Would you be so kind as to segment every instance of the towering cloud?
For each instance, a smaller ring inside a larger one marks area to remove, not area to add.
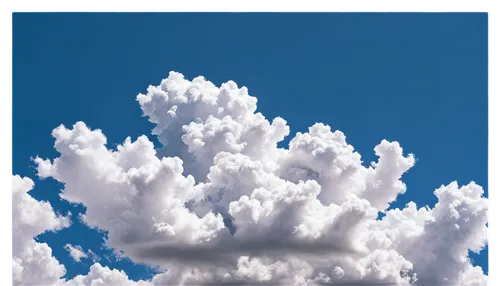
[[[257,111],[257,99],[231,81],[217,87],[202,77],[188,81],[179,73],[172,72],[159,86],[150,86],[145,94],[138,95],[137,99],[146,117],[157,126],[152,130],[164,146],[157,151],[145,135],[133,141],[129,137],[115,149],[106,148],[106,136],[98,129],[91,129],[82,121],[69,128],[61,125],[52,131],[59,157],[52,159],[36,158],[38,175],[43,178],[51,177],[64,184],[61,198],[85,205],[87,211],[82,220],[89,225],[106,230],[108,235],[107,245],[123,252],[134,261],[160,266],[165,272],[157,275],[150,281],[136,282],[142,284],[165,285],[219,283],[240,284],[360,284],[485,285],[487,278],[479,267],[473,267],[468,256],[469,250],[479,251],[486,245],[487,215],[488,204],[481,187],[473,183],[460,187],[454,182],[435,191],[439,202],[432,208],[419,208],[412,202],[403,209],[387,210],[391,202],[407,190],[401,176],[415,164],[415,156],[406,154],[397,142],[383,141],[374,148],[379,160],[366,167],[362,164],[361,155],[349,144],[343,133],[318,122],[305,133],[297,133],[286,149],[276,146],[290,133],[285,119],[277,118],[269,121]],[[78,276],[65,284],[86,285],[103,275],[120,284],[132,283],[124,273],[94,264],[87,276]],[[376,219],[380,211],[387,212],[384,218]],[[43,229],[57,229],[52,225]]]

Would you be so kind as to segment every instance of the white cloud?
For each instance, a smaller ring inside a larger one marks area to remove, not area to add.
[[[72,279],[66,282],[60,283],[66,286],[83,286],[90,285],[94,286],[101,285],[110,285],[131,286],[152,285],[146,281],[139,281],[137,282],[129,280],[125,272],[114,269],[111,270],[110,268],[101,266],[99,263],[94,263],[90,268],[90,272],[86,275],[78,275]]]
[[[149,87],[147,95],[140,94],[137,99],[144,113],[156,126],[153,132],[165,146],[157,151],[145,135],[134,141],[128,138],[114,150],[106,148],[106,138],[101,130],[93,130],[80,121],[71,128],[60,126],[52,131],[59,156],[53,160],[36,158],[39,177],[51,177],[65,184],[61,198],[87,206],[84,223],[109,231],[107,245],[121,251],[135,261],[157,265],[168,272],[153,277],[152,284],[256,283],[285,284],[336,284],[343,283],[484,285],[487,278],[479,267],[472,267],[468,254],[469,250],[478,251],[486,245],[487,202],[482,189],[474,183],[460,187],[454,182],[435,191],[439,202],[432,208],[419,208],[412,202],[403,209],[386,210],[392,201],[407,190],[401,176],[416,163],[413,155],[405,155],[399,143],[384,140],[374,148],[379,159],[368,167],[362,165],[361,157],[347,141],[343,133],[320,123],[311,126],[307,133],[297,133],[285,150],[276,146],[290,131],[284,119],[276,118],[270,122],[256,110],[257,99],[249,95],[245,87],[240,88],[232,81],[218,88],[200,76],[189,82],[181,74],[172,73],[158,87]],[[112,277],[118,283],[131,283],[124,273],[94,264],[88,275],[78,277],[69,282],[78,285],[107,280],[100,276]],[[383,220],[376,220],[378,211],[387,211]]]
[[[38,243],[33,238],[46,231],[54,231],[69,226],[69,218],[55,214],[50,204],[46,202],[41,202],[32,198],[28,193],[33,188],[34,184],[32,180],[27,177],[23,178],[13,175],[12,188],[13,230],[13,281],[14,285],[40,284],[49,284],[57,282],[66,272],[64,265],[62,265],[53,257],[51,248],[45,243]]]
[[[52,256],[52,249],[45,243],[38,243],[33,238],[46,231],[56,231],[69,225],[69,217],[57,216],[48,202],[41,202],[32,198],[28,193],[35,186],[31,179],[14,175],[13,180],[13,186],[12,190],[13,198],[13,260],[13,285],[151,285],[145,281],[134,282],[129,280],[124,272],[102,266],[98,263],[92,265],[88,274],[84,276],[80,275],[68,281],[60,278],[66,274],[66,268]],[[79,246],[74,247],[67,243],[65,247],[69,252],[71,256],[78,261],[83,257],[88,257]],[[89,254],[94,257],[94,253],[89,249]]]
[[[75,261],[80,262],[82,258],[87,258],[88,256],[84,251],[81,246],[77,245],[78,246],[74,246],[70,244],[66,244],[64,247],[69,253],[69,254]]]

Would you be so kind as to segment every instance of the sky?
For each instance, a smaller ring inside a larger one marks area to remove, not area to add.
[[[487,198],[487,114],[487,13],[450,14],[386,14],[364,13],[283,14],[265,13],[202,14],[186,13],[116,14],[14,13],[13,21],[13,174],[31,177],[36,187],[29,193],[34,199],[49,201],[56,213],[65,214],[71,211],[71,226],[55,232],[45,232],[36,239],[51,246],[53,256],[67,269],[64,278],[70,279],[79,274],[86,275],[94,261],[90,258],[75,262],[64,245],[69,244],[92,250],[103,266],[124,270],[131,280],[150,279],[157,271],[152,267],[118,257],[104,247],[106,232],[90,228],[77,218],[86,207],[71,204],[58,196],[64,185],[51,178],[41,179],[37,174],[37,165],[32,159],[37,156],[45,159],[58,157],[51,131],[62,123],[68,128],[80,120],[92,129],[101,129],[107,139],[107,148],[114,148],[129,136],[134,140],[145,134],[158,148],[162,145],[150,131],[156,126],[145,117],[136,98],[139,93],[146,94],[148,85],[157,85],[173,71],[182,73],[188,81],[200,75],[218,86],[230,80],[247,87],[250,95],[258,98],[257,109],[268,119],[282,116],[290,127],[290,135],[278,144],[285,148],[297,132],[305,132],[318,121],[343,132],[347,141],[360,154],[364,166],[377,159],[373,148],[384,139],[399,142],[405,153],[414,153],[417,163],[401,178],[408,189],[389,208],[403,208],[411,200],[419,206],[433,206],[437,201],[434,190],[453,181],[466,186],[471,180],[483,187]],[[487,249],[478,254],[470,254],[475,264],[488,271]]]

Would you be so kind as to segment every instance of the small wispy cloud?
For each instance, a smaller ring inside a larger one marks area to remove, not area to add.
[[[82,248],[82,247],[78,245],[74,246],[70,244],[66,244],[64,247],[69,253],[69,254],[75,261],[80,262],[82,258],[88,258],[88,256]]]
[[[100,257],[95,253],[92,250],[88,249],[87,254],[92,261],[95,262],[100,261]]]

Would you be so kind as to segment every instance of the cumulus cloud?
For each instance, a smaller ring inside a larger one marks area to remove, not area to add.
[[[33,188],[34,183],[30,178],[17,176],[13,176],[12,185],[13,233],[13,284],[18,285],[43,284],[51,284],[57,282],[66,272],[64,265],[62,265],[53,257],[51,248],[45,243],[36,242],[34,238],[38,235],[47,231],[55,231],[65,227],[69,226],[69,218],[62,216],[56,214],[49,203],[38,201],[31,197],[28,192]]]
[[[130,280],[125,272],[114,269],[110,269],[109,267],[104,267],[98,263],[94,263],[90,268],[90,272],[86,275],[78,275],[72,279],[68,281],[61,283],[61,285],[68,286],[104,285],[136,286],[147,285],[152,285],[146,281],[140,281],[136,282]]]
[[[66,244],[64,247],[69,253],[69,254],[76,262],[80,262],[82,258],[87,258],[88,256],[84,251],[81,246],[77,245],[78,246],[74,246],[70,244]]]
[[[35,186],[31,179],[14,175],[12,183],[13,205],[13,266],[13,285],[139,285],[151,285],[145,281],[134,282],[129,280],[124,272],[102,266],[98,263],[94,264],[87,275],[79,275],[68,281],[61,278],[67,273],[64,265],[60,264],[56,258],[52,256],[52,249],[45,243],[36,242],[34,238],[38,235],[47,231],[56,231],[69,226],[70,222],[69,217],[56,214],[49,203],[35,200],[28,193]],[[78,261],[82,258],[87,256],[80,246],[73,246],[67,243],[65,247],[69,252],[71,256]],[[89,254],[96,256],[90,249]]]
[[[38,174],[42,178],[52,177],[65,185],[60,197],[70,202],[83,204],[87,210],[82,220],[90,226],[108,231],[107,245],[124,253],[134,261],[160,266],[165,272],[157,275],[150,281],[130,282],[125,273],[94,264],[88,274],[63,282],[84,285],[95,283],[174,285],[185,284],[312,284],[486,285],[487,277],[479,267],[473,267],[468,256],[468,251],[479,251],[486,246],[487,201],[480,186],[472,183],[462,187],[453,182],[434,191],[439,201],[434,207],[419,208],[412,202],[403,209],[387,209],[407,189],[401,178],[416,163],[413,155],[404,153],[398,142],[381,141],[373,150],[379,159],[366,168],[362,163],[361,155],[349,144],[344,134],[320,123],[314,124],[307,132],[295,134],[286,148],[279,148],[277,144],[290,134],[285,119],[277,118],[270,121],[257,111],[257,99],[249,94],[247,88],[230,81],[218,87],[200,76],[190,81],[173,71],[159,86],[150,86],[145,94],[138,94],[137,100],[145,116],[156,125],[153,132],[164,146],[157,150],[145,135],[134,140],[127,138],[115,149],[107,148],[105,133],[80,122],[69,128],[62,125],[53,130],[54,146],[60,155],[52,159],[35,158]],[[387,213],[383,219],[376,219],[380,211]]]

